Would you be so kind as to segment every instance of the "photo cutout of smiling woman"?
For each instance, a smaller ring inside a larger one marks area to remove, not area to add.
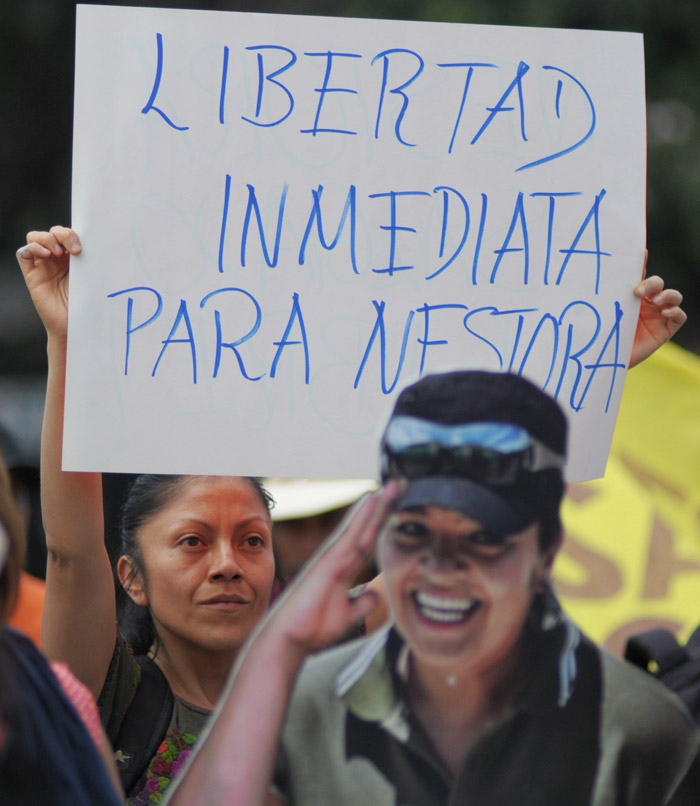
[[[172,806],[185,804],[195,794],[204,805],[233,799],[245,804],[411,804],[415,806],[466,803],[494,806],[515,803],[531,806],[692,806],[700,789],[700,733],[679,701],[654,679],[595,646],[562,611],[550,584],[551,567],[561,543],[560,505],[564,493],[567,423],[559,404],[528,381],[514,374],[461,371],[425,377],[400,392],[380,445],[383,489],[363,502],[274,607],[238,663],[219,715],[173,795]],[[319,652],[377,605],[373,589],[348,597],[348,581],[376,547],[391,619],[383,629],[355,642]],[[241,730],[256,716],[254,736],[241,740]]]

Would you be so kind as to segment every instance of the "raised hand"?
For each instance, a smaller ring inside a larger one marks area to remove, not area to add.
[[[673,337],[687,319],[686,313],[681,309],[682,297],[681,293],[674,289],[664,289],[664,281],[660,276],[645,277],[635,288],[633,293],[641,299],[640,309],[629,366],[631,368],[647,358],[661,346]],[[646,274],[646,260],[645,258],[644,275]]]
[[[34,305],[49,335],[65,339],[67,332],[69,263],[71,255],[78,255],[82,250],[79,237],[72,229],[60,226],[53,226],[50,231],[33,231],[27,234],[27,244],[16,251],[16,256]]]
[[[283,641],[293,646],[303,654],[311,653],[341,638],[355,624],[367,616],[376,605],[376,593],[368,592],[354,598],[347,595],[353,580],[371,553],[383,526],[402,490],[400,482],[392,481],[380,492],[365,497],[356,505],[319,554],[314,557],[276,605],[269,617],[269,628]]]

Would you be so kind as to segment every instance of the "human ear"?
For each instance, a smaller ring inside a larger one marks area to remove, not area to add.
[[[546,571],[548,576],[550,575],[554,562],[563,543],[563,534],[560,532],[554,542],[549,546],[547,550],[543,552],[543,567]]]
[[[119,559],[117,565],[117,575],[122,586],[134,603],[140,606],[148,606],[148,598],[144,583],[143,575],[137,566],[133,558],[127,555],[122,555]]]
[[[552,544],[545,550],[540,552],[540,564],[539,569],[535,583],[536,590],[543,593],[549,583],[554,562],[563,542],[563,535],[561,532]]]

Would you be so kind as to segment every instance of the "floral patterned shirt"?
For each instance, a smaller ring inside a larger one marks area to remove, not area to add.
[[[142,777],[127,798],[127,806],[146,806],[153,803],[161,803],[164,798],[164,794],[172,779],[177,775],[191,753],[191,747],[197,741],[197,736],[191,733],[184,733],[171,725],[163,741]],[[182,701],[183,706],[189,706]]]

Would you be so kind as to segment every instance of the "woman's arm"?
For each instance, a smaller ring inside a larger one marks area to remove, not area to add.
[[[355,576],[371,553],[381,528],[400,491],[400,486],[393,481],[380,493],[365,498],[278,601],[240,656],[205,737],[201,739],[181,779],[175,783],[167,802],[171,806],[183,806],[195,803],[206,806],[224,803],[260,806],[273,803],[269,793],[279,737],[298,672],[309,654],[341,638],[353,624],[365,617],[375,605],[373,593],[365,593],[351,599],[347,592]]]
[[[34,305],[47,331],[48,375],[41,450],[41,499],[48,554],[44,611],[42,626],[42,648],[49,658],[65,661],[97,698],[101,691],[113,651],[116,637],[116,609],[112,572],[104,540],[101,480],[100,474],[67,472],[61,470],[68,314],[69,258],[81,253],[80,239],[73,230],[63,227],[53,227],[50,232],[30,232],[27,237],[27,245],[18,250],[17,258]]]

